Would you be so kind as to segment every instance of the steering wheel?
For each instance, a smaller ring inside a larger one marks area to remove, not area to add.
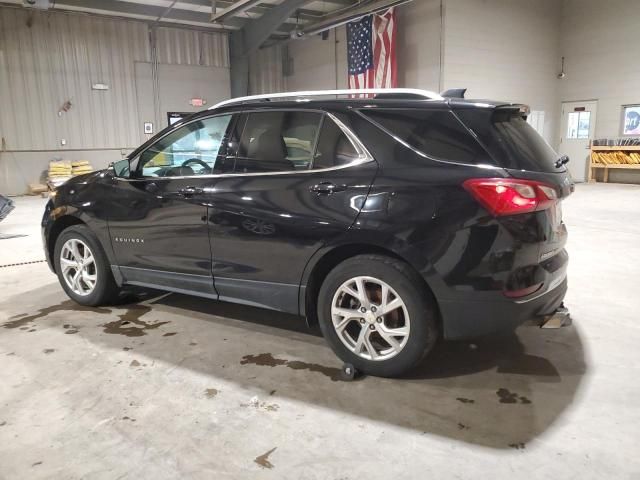
[[[207,163],[200,159],[196,158],[192,158],[187,160],[182,163],[181,167],[186,167],[190,165],[191,164],[197,164],[203,167],[203,171],[206,175],[207,174],[212,172],[212,169]]]

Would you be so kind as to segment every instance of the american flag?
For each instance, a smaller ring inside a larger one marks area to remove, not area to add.
[[[396,34],[397,28],[395,8],[392,8],[382,15],[375,14],[366,16],[358,21],[347,23],[349,89],[377,88],[397,88]]]

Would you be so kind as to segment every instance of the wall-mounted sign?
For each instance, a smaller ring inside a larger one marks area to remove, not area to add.
[[[205,100],[201,98],[192,98],[189,103],[194,107],[201,107],[205,105],[207,103],[206,100]]]
[[[640,105],[628,105],[623,107],[623,135],[640,135]]]
[[[193,114],[192,112],[167,112],[167,117],[168,125],[172,125]]]
[[[144,125],[144,133],[147,134],[153,134],[153,124],[150,122],[145,122]]]
[[[101,83],[94,83],[96,84],[92,84],[92,90],[101,90],[106,91],[104,90],[109,90],[109,85]]]

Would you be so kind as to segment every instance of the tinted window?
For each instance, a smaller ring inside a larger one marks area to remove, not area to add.
[[[563,171],[565,169],[555,169],[555,163],[558,158],[557,154],[547,143],[526,121],[519,113],[512,110],[462,109],[456,112],[464,123],[476,134],[500,166],[507,168],[528,170],[532,171],[555,172]]]
[[[321,118],[320,113],[271,111],[252,113],[248,114],[241,137],[234,172],[241,173],[287,171],[306,170],[310,168]]]
[[[328,168],[336,166],[345,165],[353,162],[359,159],[358,153],[353,145],[345,134],[331,118],[325,117],[318,141],[316,153],[313,164],[314,169]]]
[[[476,164],[489,162],[488,156],[482,147],[455,117],[450,111],[420,109],[397,110],[383,109],[362,111],[364,115],[373,120],[411,146],[430,157],[437,159],[466,163]]]
[[[147,177],[186,176],[209,174],[220,171],[218,163],[218,157],[221,152],[224,139],[231,119],[231,115],[225,115],[205,119],[190,123],[165,136],[142,153],[138,166],[138,174]]]

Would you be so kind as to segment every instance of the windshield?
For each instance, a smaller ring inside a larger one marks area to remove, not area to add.
[[[526,121],[519,112],[509,109],[498,109],[493,110],[485,109],[460,109],[455,112],[465,125],[475,133],[480,141],[499,165],[505,168],[533,171],[558,173],[566,171],[564,167],[556,168],[555,164],[559,157],[553,149]]]

